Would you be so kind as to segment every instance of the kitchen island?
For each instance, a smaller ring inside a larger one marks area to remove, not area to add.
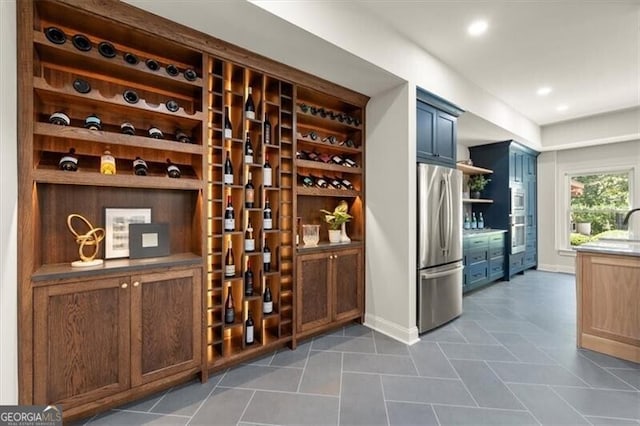
[[[577,346],[638,363],[640,363],[640,242],[620,240],[621,241],[599,241],[577,246],[576,283],[577,309]]]

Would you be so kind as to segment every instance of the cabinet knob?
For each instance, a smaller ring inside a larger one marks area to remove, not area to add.
[[[140,284],[141,283],[137,281],[136,280],[133,284],[134,287],[138,287]]]
[[[121,288],[126,289],[128,286],[128,284],[126,283],[122,283],[121,286]]]

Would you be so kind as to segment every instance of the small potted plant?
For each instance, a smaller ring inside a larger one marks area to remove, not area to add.
[[[346,201],[342,200],[335,208],[333,213],[323,209],[319,210],[324,214],[324,219],[329,227],[329,243],[337,243],[342,241],[341,236],[341,226],[344,233],[345,241],[349,241],[344,228],[346,223],[353,217],[347,213],[348,207]]]
[[[481,175],[474,175],[470,176],[468,183],[468,187],[470,192],[470,197],[476,199],[480,198],[480,193],[486,186],[491,180],[484,177],[486,176],[479,174]]]

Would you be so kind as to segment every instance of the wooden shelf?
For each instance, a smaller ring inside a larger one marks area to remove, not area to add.
[[[193,93],[194,89],[199,89],[203,87],[203,80],[199,77],[193,82],[186,80],[182,72],[174,77],[168,74],[165,67],[161,67],[156,71],[150,70],[142,59],[137,65],[132,65],[124,61],[123,56],[119,55],[111,59],[103,57],[95,47],[86,52],[76,49],[69,39],[65,44],[58,45],[49,42],[42,31],[34,31],[33,35],[35,47],[43,61],[89,71],[96,69],[102,70],[112,77],[128,80],[133,80],[148,85],[155,85],[183,93]]]
[[[457,163],[456,166],[457,169],[468,175],[491,174],[493,173],[493,170],[478,167],[464,164],[465,163]]]
[[[302,167],[307,168],[337,172],[343,173],[356,174],[362,174],[362,168],[358,167],[348,167],[335,164],[330,164],[321,162],[306,160],[302,160],[298,159],[296,162],[297,167],[300,168]]]
[[[296,137],[299,144],[301,143],[313,148],[320,148],[325,151],[344,154],[361,154],[362,152],[361,148],[353,148],[343,145],[331,144],[327,142],[323,142],[319,140],[314,141],[308,138]]]
[[[117,259],[105,260],[102,265],[85,268],[72,267],[70,263],[66,263],[43,265],[34,272],[31,277],[32,281],[36,282],[74,278],[98,276],[115,273],[127,273],[140,270],[172,267],[190,265],[199,265],[202,261],[202,257],[192,253],[181,253],[172,255],[165,257],[159,257],[143,259]]]
[[[132,174],[127,174],[105,175],[98,172],[68,172],[60,170],[39,169],[33,171],[33,177],[36,182],[67,185],[96,186],[107,187],[134,188],[163,189],[192,190],[190,191],[201,190],[203,185],[201,180],[186,178],[180,178],[176,179],[167,177],[145,176],[136,176]]]
[[[346,243],[330,243],[327,241],[320,241],[317,245],[313,246],[307,246],[300,244],[297,248],[297,252],[304,253],[319,251],[331,251],[352,248],[362,247],[363,244],[362,241],[353,241]]]
[[[360,192],[355,190],[328,189],[322,188],[298,186],[297,189],[297,195],[312,196],[337,197],[343,197],[352,198],[360,196]]]
[[[338,132],[345,132],[362,131],[363,129],[362,123],[360,126],[349,125],[349,124],[328,118],[323,118],[319,116],[302,112],[298,107],[297,116],[297,121],[298,125],[306,125],[320,127],[324,129],[329,129]]]
[[[203,150],[201,145],[191,144],[187,144],[175,141],[161,140],[145,137],[128,135],[68,126],[61,126],[48,123],[34,123],[34,134],[38,135],[99,143],[112,146],[117,145],[165,151],[178,152],[199,155],[203,155]]]
[[[490,204],[494,202],[493,200],[489,199],[479,199],[463,198],[462,201],[464,203],[471,203],[486,204]]]
[[[144,114],[148,117],[152,117],[155,114],[161,114],[173,118],[177,121],[181,120],[182,126],[187,128],[203,120],[204,116],[203,112],[198,111],[192,114],[185,112],[184,108],[180,107],[176,112],[169,111],[164,104],[156,105],[148,104],[144,99],[140,99],[136,104],[128,104],[121,95],[115,95],[110,98],[101,95],[99,91],[95,89],[86,94],[78,94],[73,88],[66,86],[59,88],[51,86],[45,79],[38,77],[34,77],[33,82],[34,88],[38,96],[46,103],[72,105],[79,103],[84,104],[93,108],[97,111],[106,108],[116,111],[120,111],[123,116],[127,116],[136,110],[138,114]]]

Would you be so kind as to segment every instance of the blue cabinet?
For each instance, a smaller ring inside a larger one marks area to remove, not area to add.
[[[463,261],[464,265],[463,284],[463,292],[467,292],[500,279],[504,277],[505,231],[480,231],[465,234],[463,238]]]
[[[537,266],[537,152],[511,140],[507,141],[472,147],[470,149],[471,158],[476,166],[491,169],[495,172],[491,175],[491,181],[485,190],[485,197],[494,200],[493,204],[473,207],[483,213],[485,221],[485,226],[501,229],[508,229],[505,259],[505,276],[508,278],[527,269]],[[525,248],[524,252],[511,253],[511,242],[515,235],[512,231],[511,225],[512,217],[512,201],[509,194],[515,189],[523,193],[525,202],[524,211],[519,213],[524,215],[525,231]]]
[[[454,105],[418,88],[416,106],[416,125],[417,129],[416,138],[416,152],[417,162],[422,162],[453,167],[455,166],[456,158],[457,130],[457,118],[463,111]]]

